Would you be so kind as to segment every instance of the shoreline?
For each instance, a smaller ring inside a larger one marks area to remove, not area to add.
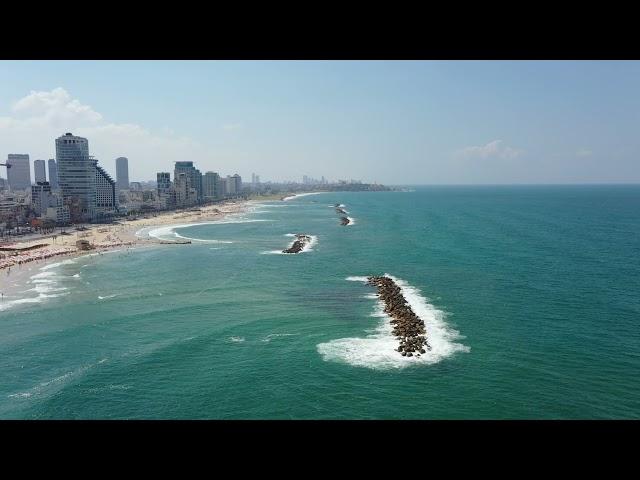
[[[197,208],[197,211],[174,211],[157,213],[153,216],[134,220],[125,220],[117,224],[91,224],[81,231],[74,230],[68,235],[44,235],[3,245],[25,249],[24,252],[13,255],[6,253],[0,259],[0,293],[12,296],[17,290],[25,286],[25,280],[48,264],[74,258],[122,249],[132,249],[144,246],[178,244],[183,242],[139,237],[137,233],[142,230],[188,223],[199,224],[223,219],[230,215],[246,212],[248,208],[256,200],[233,200],[217,204]],[[81,239],[88,240],[93,247],[88,250],[79,250],[74,243]],[[26,247],[42,246],[32,250],[26,250]]]

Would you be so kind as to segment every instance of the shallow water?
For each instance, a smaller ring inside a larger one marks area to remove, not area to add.
[[[411,192],[329,193],[255,205],[250,212],[208,224],[146,229],[140,234],[169,239],[192,239],[191,245],[165,245],[64,260],[35,270],[19,295],[4,299],[0,312],[0,418],[640,418],[640,333],[640,186],[524,187],[424,187]],[[401,357],[373,288],[363,283],[364,276],[386,274],[395,277],[414,310],[425,321],[432,351],[419,358]],[[294,232],[314,235],[313,246],[298,255],[270,255],[287,247]],[[355,224],[343,228],[333,205],[342,204]]]

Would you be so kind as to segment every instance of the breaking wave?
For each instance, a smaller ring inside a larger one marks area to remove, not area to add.
[[[437,363],[451,356],[457,352],[470,352],[469,347],[457,342],[463,338],[458,331],[446,323],[446,314],[429,303],[419,290],[401,279],[385,274],[399,286],[403,295],[415,313],[424,321],[429,343],[432,348],[419,357],[403,357],[397,352],[398,340],[393,334],[393,328],[390,322],[391,318],[384,312],[384,303],[378,300],[371,316],[382,319],[372,333],[364,337],[346,338],[338,339],[317,345],[317,351],[325,361],[334,361],[355,366],[381,370],[394,369],[400,369],[414,365],[428,365]],[[347,277],[347,280],[366,282],[368,277],[357,276]]]

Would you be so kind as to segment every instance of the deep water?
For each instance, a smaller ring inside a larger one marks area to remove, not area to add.
[[[192,245],[161,245],[65,260],[36,272],[18,297],[5,297],[0,312],[0,418],[136,418],[293,419],[526,418],[640,418],[640,186],[485,186],[481,187],[417,187],[411,192],[328,193],[253,205],[251,211],[220,223],[140,232],[164,238],[179,236],[194,239]],[[417,359],[401,358],[371,288],[357,277],[387,273],[398,279],[415,311],[425,320],[433,351]],[[311,249],[295,256],[278,254],[293,241],[292,233],[305,233],[315,236]],[[341,226],[333,206],[342,203],[354,225]]]

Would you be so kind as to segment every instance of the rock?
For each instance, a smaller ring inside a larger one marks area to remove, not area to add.
[[[300,234],[296,234],[296,239],[292,245],[288,248],[283,250],[282,253],[291,254],[295,254],[301,252],[308,243],[310,243],[311,239],[310,235]]]
[[[367,284],[371,285],[377,288],[377,295],[385,304],[384,310],[391,318],[390,323],[394,325],[393,334],[400,338],[400,345],[397,350],[404,356],[413,356],[413,352],[419,352],[416,356],[426,353],[423,346],[430,350],[431,349],[425,337],[426,331],[424,323],[413,311],[402,294],[401,290],[392,279],[384,276],[371,276],[367,278]]]

